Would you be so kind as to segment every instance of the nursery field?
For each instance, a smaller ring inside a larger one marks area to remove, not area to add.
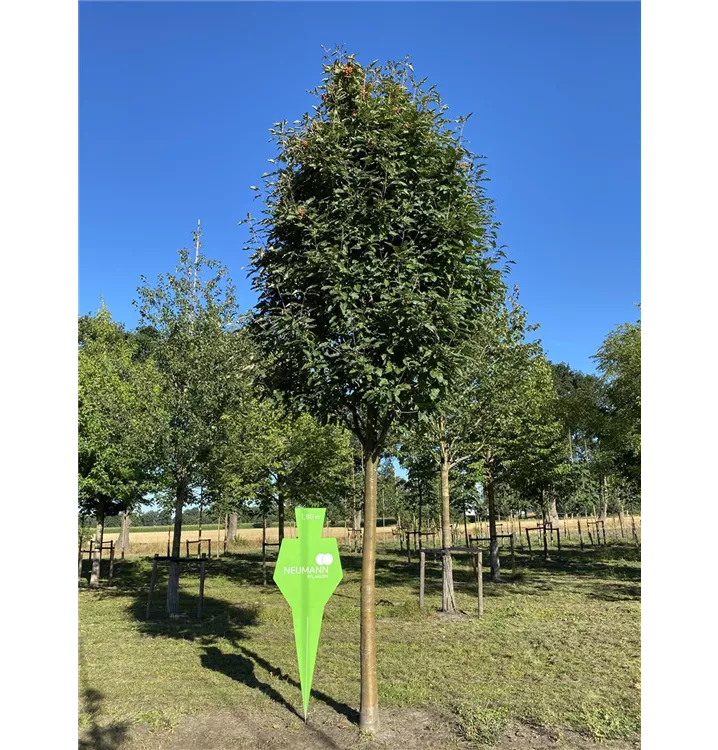
[[[342,551],[344,579],[326,607],[307,725],[303,722],[290,610],[275,585],[262,586],[261,552],[240,548],[208,563],[202,621],[195,618],[199,579],[190,565],[181,575],[181,618],[169,621],[163,613],[166,571],[159,578],[150,619],[145,619],[151,560],[135,557],[116,563],[113,587],[79,591],[80,747],[137,750],[304,748],[469,748],[473,747],[524,748],[632,748],[640,746],[640,550],[634,542],[609,539],[608,546],[582,549],[571,543],[545,561],[542,554],[516,550],[516,573],[512,576],[504,554],[505,582],[493,585],[484,575],[484,617],[476,616],[476,581],[468,564],[455,561],[458,616],[440,616],[441,582],[438,562],[427,562],[425,610],[418,608],[418,562],[388,548],[377,559],[377,664],[382,727],[374,740],[362,736],[358,728],[360,555]]]

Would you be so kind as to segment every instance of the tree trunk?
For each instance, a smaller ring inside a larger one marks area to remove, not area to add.
[[[496,526],[496,513],[495,490],[494,479],[490,461],[490,458],[487,462],[486,483],[485,487],[488,500],[489,522],[490,552],[490,575],[492,583],[501,581],[500,571],[499,549]]]
[[[364,529],[360,610],[360,658],[361,678],[360,729],[374,734],[379,728],[378,699],[376,667],[375,568],[376,558],[377,482],[377,471],[379,460],[375,446],[365,448],[364,459]]]
[[[444,551],[442,557],[442,612],[456,613],[456,606],[453,580],[452,559],[449,549],[453,546],[450,510],[449,475],[450,463],[443,444],[440,449],[442,454],[441,471],[441,501],[442,523],[442,547]]]
[[[177,481],[175,509],[174,530],[172,544],[171,560],[169,566],[169,574],[167,594],[167,611],[170,617],[175,617],[179,615],[179,579],[180,575],[179,560],[181,547],[182,514],[188,491],[188,483],[184,477],[180,477]]]
[[[358,504],[355,508],[353,518],[354,542],[354,552],[362,552],[362,513],[361,506]],[[365,484],[366,486],[366,479]]]
[[[352,519],[353,539],[354,553],[361,551],[361,547],[359,541],[359,536],[361,532],[361,501],[357,498],[356,487],[356,474],[354,468],[354,462],[352,458],[352,481],[353,515]]]
[[[120,533],[119,534],[117,548],[122,551],[122,555],[124,558],[124,553],[130,549],[129,537],[131,522],[131,512],[128,510],[120,513],[121,519]]]
[[[237,537],[238,529],[238,516],[237,512],[233,512],[229,514],[228,529],[229,541],[232,542],[236,541]]]
[[[467,519],[467,509],[465,500],[463,506],[464,520],[465,542],[467,547],[469,547],[469,539]]]
[[[607,479],[604,473],[600,475],[600,507],[598,516],[598,520],[606,521],[607,515]]]
[[[95,588],[99,587],[101,556],[101,547],[103,538],[104,516],[104,511],[105,505],[104,500],[99,502],[97,517],[97,521],[95,539],[95,544],[93,550],[91,574],[89,584],[91,588]]]
[[[279,493],[277,495],[278,519],[278,540],[280,544],[283,540],[285,535],[285,504],[283,496]]]
[[[549,495],[549,519],[554,528],[558,528],[559,518],[557,508],[556,499],[552,491]]]

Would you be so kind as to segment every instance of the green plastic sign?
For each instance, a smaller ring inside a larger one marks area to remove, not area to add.
[[[336,539],[321,537],[326,512],[325,508],[297,508],[295,512],[298,538],[283,539],[275,568],[274,581],[291,607],[292,612],[305,722],[307,717],[307,711],[324,609],[326,604],[342,578],[342,572]]]

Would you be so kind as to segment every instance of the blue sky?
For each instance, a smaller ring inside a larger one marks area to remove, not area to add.
[[[315,100],[305,92],[320,82],[323,46],[342,43],[363,62],[411,57],[417,74],[435,84],[454,115],[474,113],[465,131],[474,151],[487,157],[490,195],[496,200],[501,239],[514,263],[512,277],[550,358],[590,372],[594,369],[590,358],[612,326],[637,319],[640,296],[640,5],[634,2],[318,3],[240,3],[220,2],[80,3],[79,313],[96,310],[103,296],[114,316],[132,327],[137,319],[131,304],[141,273],[152,279],[174,267],[177,248],[190,244],[192,230],[201,217],[206,253],[227,263],[246,311],[255,301],[246,276],[245,229],[237,224],[255,206],[252,190],[274,153],[267,130],[276,121],[297,119]]]

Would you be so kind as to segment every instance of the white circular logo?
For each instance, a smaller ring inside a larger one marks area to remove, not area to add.
[[[333,561],[333,556],[329,553],[321,553],[316,556],[315,561],[319,565],[324,565],[329,566]]]

